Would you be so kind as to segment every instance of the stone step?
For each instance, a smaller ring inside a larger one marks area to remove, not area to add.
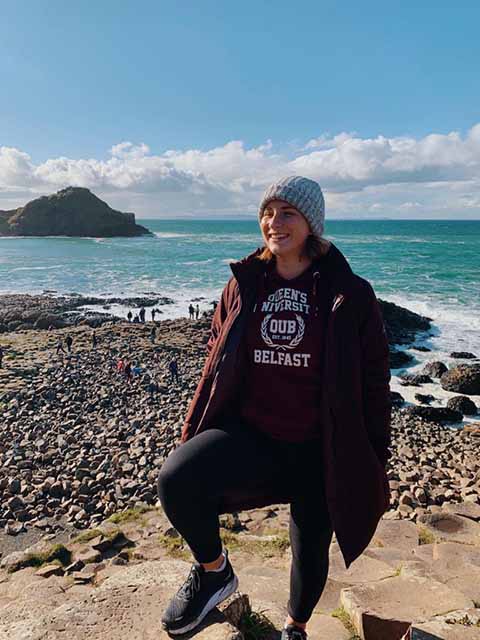
[[[400,640],[413,622],[425,622],[435,616],[452,610],[473,607],[474,603],[461,592],[430,578],[398,576],[370,583],[358,585],[342,590],[341,603],[349,615],[362,640]]]

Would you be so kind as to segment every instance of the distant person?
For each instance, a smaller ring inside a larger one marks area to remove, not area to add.
[[[195,319],[198,320],[199,318],[200,311],[199,304],[197,304],[195,310]]]
[[[140,323],[140,319],[138,314],[136,314],[133,319],[133,323]]]
[[[68,353],[71,353],[73,341],[72,335],[68,334],[65,339],[65,343],[67,347]]]
[[[133,315],[131,310],[129,310],[127,314],[128,323],[129,322],[133,321],[132,320]]]
[[[124,360],[120,358],[117,362],[116,368],[118,373],[123,375],[125,367],[125,362]]]
[[[146,311],[144,307],[142,306],[139,312],[139,318],[141,323],[144,323],[145,321],[145,315]]]
[[[132,368],[132,373],[134,376],[138,376],[142,373],[142,369],[137,361]]]
[[[192,304],[190,304],[188,308],[189,314],[189,319],[192,320],[194,319],[194,308]]]
[[[0,344],[0,369],[3,368],[3,364],[4,350],[2,346]]]
[[[157,383],[151,371],[147,371],[147,375],[148,383],[147,388],[149,392],[150,396],[150,400],[153,400],[154,394],[158,392],[159,388]]]
[[[91,342],[92,350],[95,350],[97,346],[97,338],[95,330],[94,329],[92,333]]]
[[[125,364],[124,369],[124,375],[126,379],[130,382],[132,379],[132,366],[130,362],[128,360]]]
[[[156,325],[152,326],[152,327],[150,331],[150,339],[152,344],[156,343],[155,342],[156,334]]]
[[[175,358],[172,358],[169,363],[169,365],[168,365],[171,377],[171,382],[174,382],[178,383],[179,381],[178,368],[178,364]]]
[[[383,514],[389,508],[390,496],[386,465],[391,455],[391,417],[389,348],[380,306],[370,282],[354,273],[342,251],[324,237],[324,199],[320,186],[311,179],[291,175],[268,186],[257,211],[264,246],[232,266],[233,275],[222,292],[222,305],[213,316],[205,372],[201,377],[186,416],[181,441],[162,464],[157,487],[164,512],[181,537],[187,541],[195,560],[186,582],[173,597],[161,619],[164,629],[172,635],[192,631],[210,611],[237,589],[238,582],[220,535],[218,514],[283,502],[290,503],[289,535],[292,549],[287,614],[280,640],[306,640],[308,622],[327,584],[330,547],[334,531],[347,570],[368,546]]]
[[[151,319],[153,323],[155,320],[156,311],[155,308],[152,308],[151,311]]]
[[[61,353],[65,353],[64,347],[63,346],[63,342],[61,337],[60,336],[57,340],[56,348],[56,352],[57,356],[61,351]]]

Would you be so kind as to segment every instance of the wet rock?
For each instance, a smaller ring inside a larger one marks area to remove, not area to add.
[[[444,372],[448,371],[448,367],[443,363],[439,361],[433,361],[427,363],[422,370],[422,374],[427,375],[433,378],[440,378]]]
[[[465,396],[456,396],[447,400],[447,407],[454,410],[459,412],[464,415],[476,415],[478,410],[474,402],[469,398]]]
[[[421,384],[433,382],[429,375],[422,374],[407,374],[400,376],[400,384],[404,386],[417,386]]]
[[[440,379],[440,383],[442,388],[449,391],[453,391],[468,395],[480,395],[480,365],[470,365],[464,364],[453,367],[442,375]]]
[[[405,409],[411,415],[419,416],[429,421],[439,423],[441,424],[451,422],[457,422],[461,421],[463,417],[461,413],[452,409],[441,407],[410,406]]]
[[[423,404],[428,404],[433,401],[435,400],[434,396],[430,394],[425,394],[415,393],[414,396],[416,400]]]
[[[450,352],[450,357],[454,358],[463,359],[476,359],[477,357],[476,355],[470,352],[465,352],[461,351],[457,352],[455,351],[451,353]]]

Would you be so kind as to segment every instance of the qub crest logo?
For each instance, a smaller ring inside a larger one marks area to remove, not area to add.
[[[267,314],[262,322],[261,329],[261,336],[265,343],[269,346],[276,349],[283,350],[294,349],[300,344],[304,336],[305,330],[305,323],[301,315],[295,314],[294,319],[275,319],[272,314]]]

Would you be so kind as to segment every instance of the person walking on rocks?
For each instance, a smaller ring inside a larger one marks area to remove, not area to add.
[[[95,350],[97,346],[97,338],[95,330],[93,330],[91,340],[91,344],[92,350]]]
[[[0,344],[0,369],[2,369],[3,368],[3,364],[4,350],[2,346]]]
[[[157,309],[153,308],[151,310],[151,319],[153,323],[155,320],[156,310]]]
[[[219,535],[219,514],[281,503],[290,504],[289,534],[292,551],[288,612],[281,640],[306,640],[308,622],[326,584],[329,567],[329,549],[334,531],[346,568],[366,549],[390,500],[385,464],[390,456],[390,376],[387,339],[379,303],[369,282],[355,274],[339,249],[324,237],[324,199],[320,186],[312,180],[294,175],[270,185],[259,205],[259,220],[264,246],[231,267],[233,273],[214,312],[203,373],[186,416],[179,445],[160,468],[157,492],[168,519],[189,545],[195,560],[186,582],[172,598],[162,618],[163,627],[171,634],[185,633],[197,627],[209,611],[237,589],[237,579]]]
[[[195,308],[195,319],[198,320],[199,318],[200,310],[198,302]]]
[[[72,349],[73,339],[71,335],[69,334],[68,334],[65,339],[65,345],[66,343],[68,353],[70,354]]]
[[[172,358],[169,363],[169,365],[168,365],[171,377],[171,382],[173,383],[174,382],[178,383],[179,381],[178,368],[178,364],[176,358]]]
[[[192,320],[194,319],[194,308],[192,304],[190,303],[188,310],[189,310],[189,319]]]
[[[150,339],[152,344],[156,343],[155,342],[156,334],[156,325],[152,326],[150,333]]]
[[[60,336],[57,340],[56,351],[56,355],[58,355],[61,351],[61,353],[65,353],[65,351],[63,347],[63,343],[61,338]]]
[[[127,314],[127,318],[128,322],[131,322],[132,320],[133,315],[131,310],[129,310]]]
[[[139,318],[141,323],[144,323],[145,321],[145,315],[146,311],[144,307],[142,306],[140,309],[139,314]]]

